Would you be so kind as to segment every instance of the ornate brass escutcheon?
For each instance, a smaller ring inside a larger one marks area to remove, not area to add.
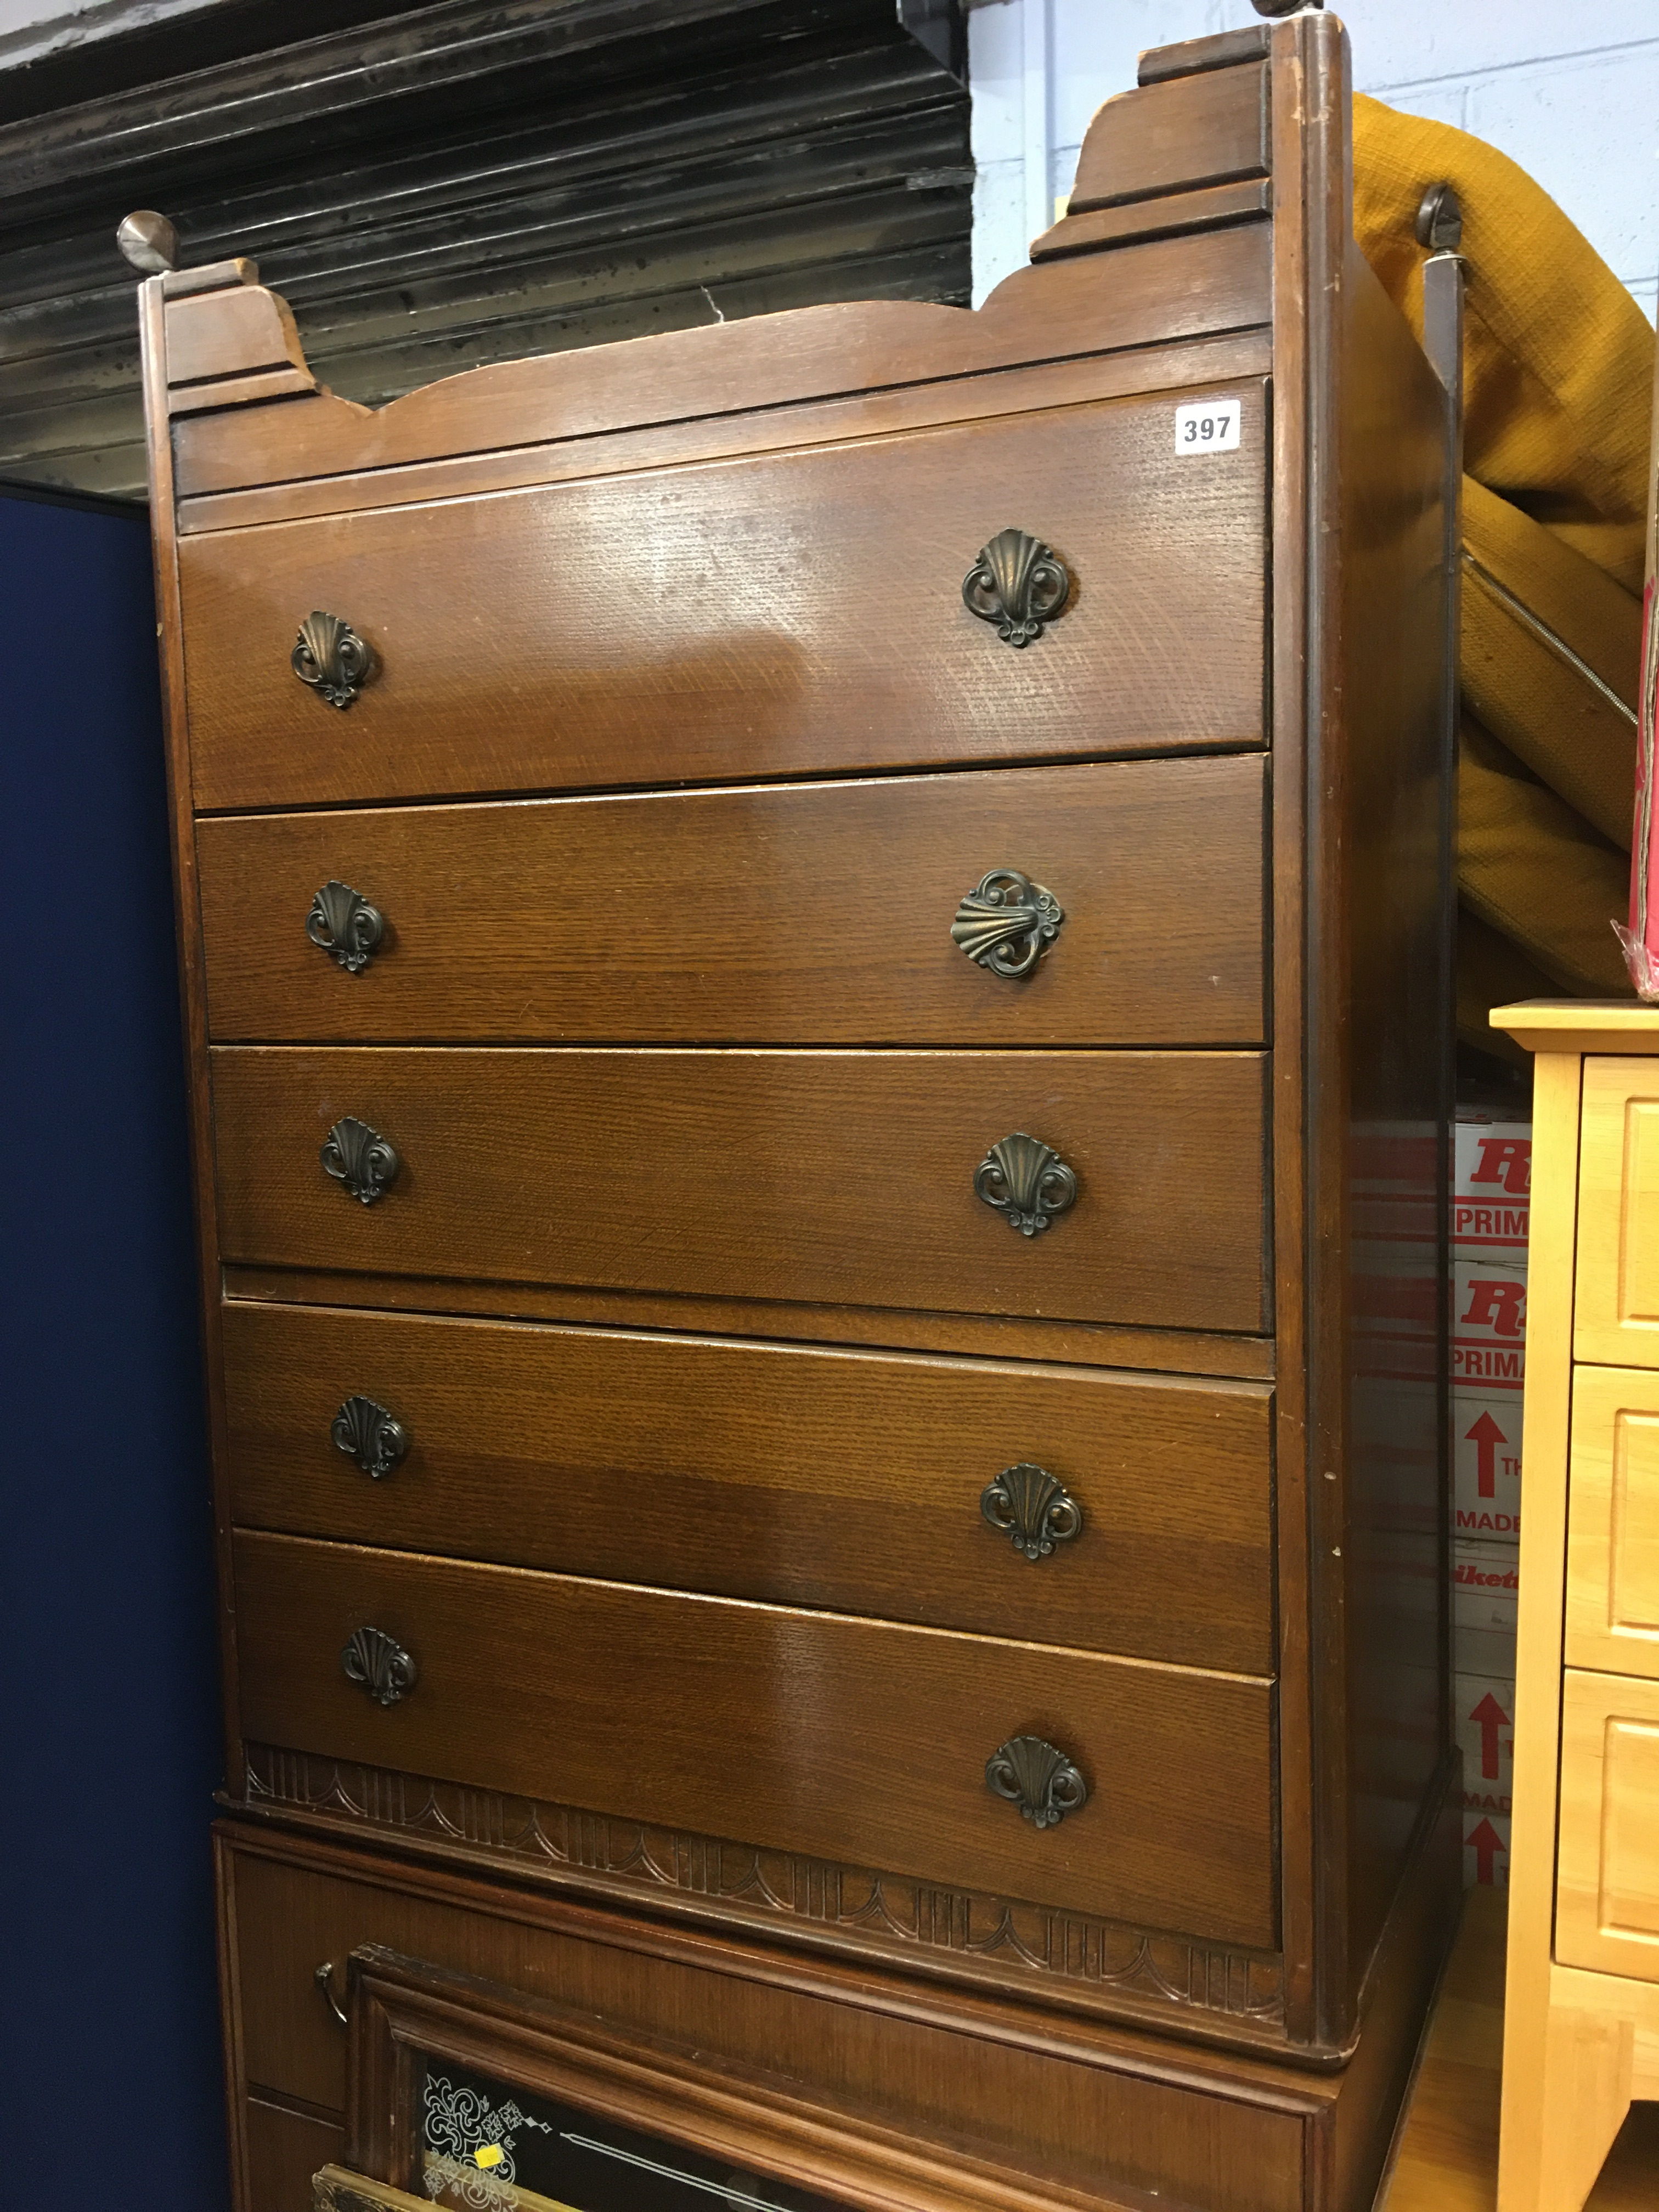
[[[1054,1218],[1071,1208],[1079,1193],[1076,1176],[1051,1147],[1021,1131],[997,1142],[973,1174],[974,1192],[982,1201],[1002,1212],[1014,1229],[1029,1237],[1048,1230]]]
[[[401,1699],[414,1686],[418,1671],[412,1656],[398,1641],[374,1626],[366,1626],[356,1630],[341,1652],[341,1665],[348,1680],[359,1686],[382,1707],[389,1707]]]
[[[994,1529],[1010,1537],[1013,1547],[1033,1563],[1052,1555],[1056,1545],[1076,1539],[1083,1527],[1082,1508],[1057,1479],[1036,1463],[1022,1462],[1008,1468],[988,1483],[980,1497],[983,1519]]]
[[[407,1431],[385,1407],[365,1395],[355,1395],[347,1399],[331,1421],[330,1432],[332,1442],[342,1453],[351,1458],[363,1473],[378,1480],[391,1472],[406,1455],[410,1440]]]
[[[305,924],[307,936],[314,945],[330,953],[337,963],[348,973],[357,974],[366,968],[382,939],[385,925],[383,915],[350,886],[332,878],[314,895]]]
[[[1064,910],[1052,893],[1017,870],[1000,869],[987,872],[975,890],[963,896],[951,929],[951,939],[967,957],[992,974],[1016,981],[1030,974],[1048,945],[1054,940],[1065,919]]]
[[[1081,1808],[1090,1795],[1080,1772],[1064,1753],[1040,1736],[1023,1735],[1005,1741],[988,1761],[985,1771],[988,1785],[997,1796],[1018,1805],[1023,1817],[1040,1829],[1055,1826],[1067,1814]]]
[[[1013,647],[1022,648],[1042,635],[1045,625],[1062,611],[1071,594],[1071,578],[1050,548],[1024,531],[1007,527],[987,543],[964,579],[962,596],[970,613],[996,625],[999,637]]]
[[[394,1147],[369,1126],[349,1115],[335,1123],[319,1151],[319,1162],[328,1175],[343,1183],[347,1191],[366,1206],[376,1202],[396,1177],[401,1164]]]
[[[297,678],[338,709],[349,707],[368,676],[374,660],[369,647],[341,617],[323,611],[313,611],[301,624],[289,661]]]

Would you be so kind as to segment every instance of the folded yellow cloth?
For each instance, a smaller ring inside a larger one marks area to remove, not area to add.
[[[1414,219],[1426,190],[1449,181],[1462,202],[1467,280],[1462,653],[1465,715],[1460,753],[1460,1035],[1491,1051],[1497,1046],[1485,1014],[1528,975],[1561,993],[1607,995],[1628,988],[1610,922],[1626,912],[1654,333],[1636,302],[1544,191],[1503,154],[1464,133],[1355,98],[1355,236],[1377,275],[1420,337],[1423,296]]]

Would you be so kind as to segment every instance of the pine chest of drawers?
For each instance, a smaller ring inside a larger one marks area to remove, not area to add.
[[[347,1953],[373,1942],[688,2044],[739,2081],[773,2064],[873,2146],[830,2193],[865,2204],[998,2202],[1358,2212],[1374,2183],[1456,1892],[1439,1449],[1448,397],[1351,243],[1345,40],[1309,16],[1157,54],[1091,131],[1070,214],[977,313],[893,302],[828,307],[472,372],[369,413],[317,386],[283,304],[243,261],[154,277],[142,296],[216,1453],[226,1694],[225,1970],[242,2212],[299,2212],[297,2174],[343,2148],[343,2052],[331,2012]]]

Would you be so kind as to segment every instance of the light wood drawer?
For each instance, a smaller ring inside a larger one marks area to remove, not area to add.
[[[205,811],[640,785],[1261,744],[1264,737],[1267,406],[1260,380],[1233,386],[1244,407],[1239,450],[1194,460],[1176,454],[1176,390],[839,445],[185,538],[179,556],[195,803]],[[1048,545],[1073,580],[1070,602],[1036,641],[1017,647],[963,605],[963,582],[988,542],[1011,527]],[[372,649],[379,667],[343,712],[299,680],[289,664],[301,622],[318,609],[347,621]]]
[[[1271,1683],[842,1617],[243,1532],[235,1541],[235,1611],[243,1726],[254,1741],[953,1885],[1265,1948],[1274,1944]],[[986,1764],[1005,1742],[1026,1735],[1058,1747],[1084,1778],[1089,1801],[1042,1827],[988,1785]],[[388,1708],[346,1677],[341,1652],[368,1625],[397,1640],[418,1669],[412,1688]]]
[[[1575,1358],[1608,1365],[1659,1366],[1659,1059],[1587,1055],[1583,1063],[1583,1097],[1574,1338]]]
[[[1659,1683],[1569,1669],[1563,1675],[1560,1784],[1555,1956],[1560,1962],[1659,1982]]]
[[[1262,1041],[1266,762],[1249,756],[646,796],[209,818],[197,825],[210,1030],[216,1039],[979,1043],[1250,1044]],[[1054,894],[1065,918],[1035,969],[1015,979],[988,972],[951,941],[952,921],[988,872],[1006,867]],[[307,938],[313,900],[333,880],[352,887],[385,918],[380,945],[352,973]]]
[[[1258,1054],[792,1053],[215,1047],[212,1058],[222,1254],[228,1262],[433,1278],[445,1277],[1256,1332],[1266,1320],[1262,1059]],[[1076,1202],[1028,1237],[975,1193],[975,1176],[994,1146],[1019,1133],[1053,1147],[1076,1177]],[[390,1139],[403,1164],[379,1202],[361,1205],[319,1163],[331,1127],[349,1116]]]
[[[1565,1659],[1574,1667],[1659,1677],[1659,1377],[1644,1370],[1621,1370],[1579,1365],[1573,1376],[1565,1627]]]
[[[902,1620],[1188,1664],[1266,1673],[1273,1668],[1270,1407],[1267,1388],[1081,1370],[230,1302],[224,1310],[225,1378],[234,1517],[267,1529]],[[1035,1559],[987,1522],[985,1488],[1019,1466],[1040,1468],[1063,1486],[1083,1519],[1024,1523]],[[362,1396],[398,1420],[406,1449],[378,1479],[333,1442],[330,1428],[341,1407]]]

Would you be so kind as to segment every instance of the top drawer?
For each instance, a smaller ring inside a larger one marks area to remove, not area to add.
[[[1614,1366],[1659,1367],[1659,1059],[1595,1055],[1583,1060],[1574,1352],[1576,1358]]]
[[[203,810],[701,781],[1258,744],[1264,731],[1265,391],[1244,384],[1238,449],[1183,459],[1174,430],[1180,391],[1069,407],[847,444],[562,483],[526,490],[183,538],[179,552],[195,803]],[[1011,528],[1042,541],[1065,568],[1070,595],[1039,635],[1017,648],[964,605],[963,581],[991,540]],[[374,654],[372,672],[342,712],[290,665],[300,623],[315,610],[349,623]]]

